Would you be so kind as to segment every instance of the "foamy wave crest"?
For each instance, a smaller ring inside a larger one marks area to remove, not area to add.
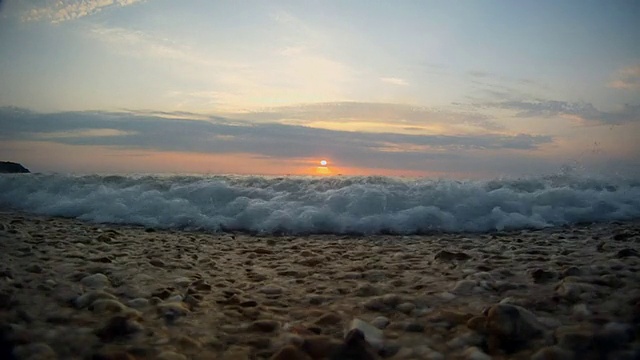
[[[198,229],[212,231],[239,231],[300,234],[309,233],[386,233],[409,234],[439,231],[455,232],[464,231],[480,232],[505,229],[536,228],[585,222],[632,219],[640,217],[640,181],[624,179],[599,179],[566,175],[545,177],[483,181],[415,180],[380,177],[331,177],[325,178],[226,176],[86,176],[27,174],[0,176],[0,207],[41,214],[70,217],[101,223],[135,224],[159,228]]]

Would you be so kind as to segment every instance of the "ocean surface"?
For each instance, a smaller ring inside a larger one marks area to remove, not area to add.
[[[413,234],[439,232],[481,232],[555,226],[582,223],[640,218],[640,180],[569,175],[469,181],[372,177],[275,177],[253,176],[153,176],[146,175],[124,176],[42,174],[2,174],[0,178],[0,209],[21,211],[38,214],[69,217],[100,223],[133,224],[156,228],[194,229],[214,232],[223,231],[241,231],[272,234],[301,234],[322,233],[345,234]]]

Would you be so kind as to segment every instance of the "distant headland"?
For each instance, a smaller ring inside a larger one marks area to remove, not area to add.
[[[30,173],[30,171],[22,165],[18,163],[5,161],[0,161],[0,173]]]

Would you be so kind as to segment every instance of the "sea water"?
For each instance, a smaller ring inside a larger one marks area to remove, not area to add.
[[[569,174],[511,179],[476,180],[416,179],[381,177],[311,177],[126,175],[5,174],[0,176],[0,210],[16,210],[38,214],[69,217],[97,223],[132,224],[157,228],[195,229],[214,232],[223,231],[242,231],[273,234],[300,234],[321,233],[344,234],[411,234],[437,232],[479,232],[555,226],[582,223],[640,218],[640,180],[581,176]]]

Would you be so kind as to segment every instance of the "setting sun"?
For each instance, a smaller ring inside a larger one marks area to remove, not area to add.
[[[327,161],[325,160],[321,160],[320,163],[321,166],[325,166],[327,165]]]

